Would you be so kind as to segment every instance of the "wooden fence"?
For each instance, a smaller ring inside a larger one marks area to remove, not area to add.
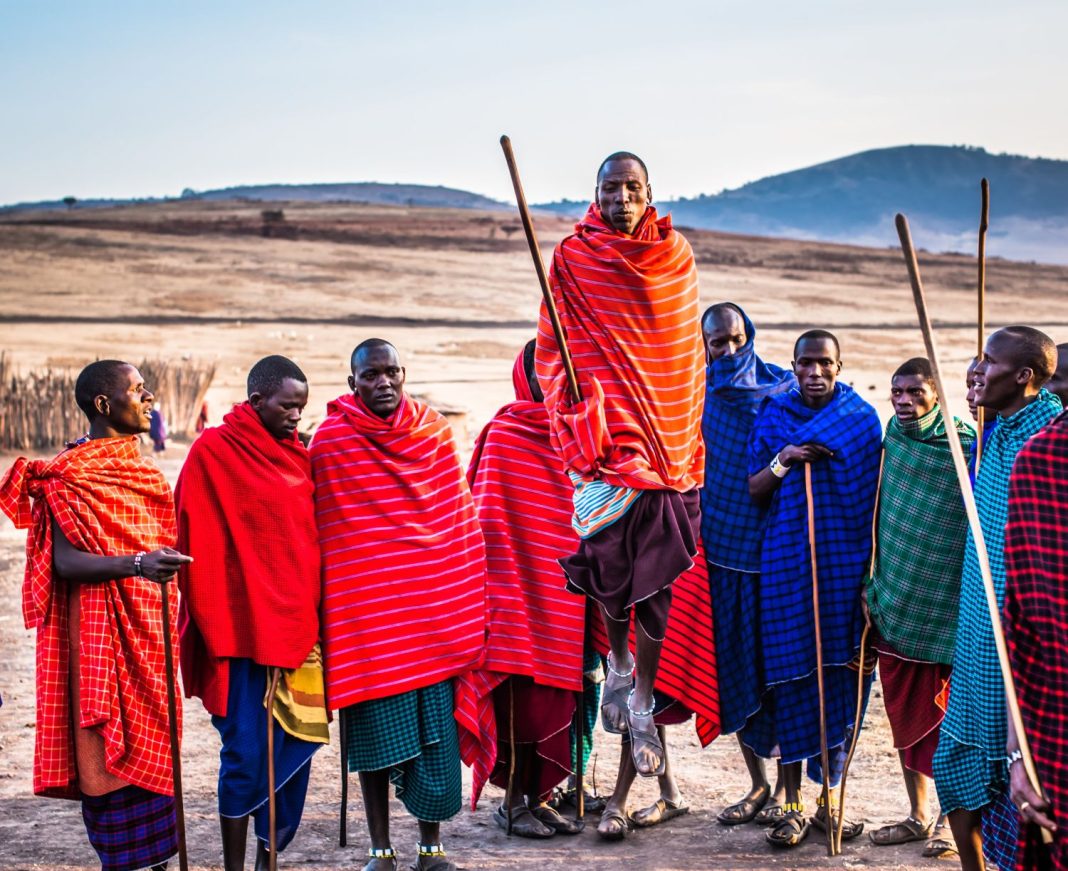
[[[74,390],[77,373],[66,370],[44,369],[22,374],[16,372],[6,354],[0,352],[0,450],[11,451],[56,448],[86,432],[87,421],[75,402]],[[215,362],[165,360],[144,360],[138,367],[148,387],[157,395],[170,435],[189,435],[194,431],[196,419],[216,370]]]

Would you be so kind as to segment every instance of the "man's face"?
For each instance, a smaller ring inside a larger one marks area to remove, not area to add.
[[[828,339],[805,339],[797,346],[793,368],[803,398],[810,403],[819,403],[825,401],[833,391],[841,366],[834,343]]]
[[[119,385],[109,396],[99,396],[94,400],[97,410],[114,430],[124,435],[130,435],[149,432],[151,425],[151,412],[154,400],[153,394],[145,388],[144,381],[140,373],[135,367],[128,365],[119,370]]]
[[[933,385],[922,375],[899,375],[892,378],[891,391],[891,398],[896,417],[900,421],[915,421],[932,411],[937,403],[937,396]]]
[[[392,346],[379,346],[360,353],[357,362],[357,366],[349,380],[349,386],[373,414],[387,419],[396,409],[400,402],[405,378],[405,369],[401,366],[397,352]]]
[[[1012,339],[1000,331],[994,333],[987,341],[982,358],[976,366],[973,375],[975,400],[977,405],[999,412],[1013,406],[1024,393],[1033,376],[1033,370],[1021,366],[1012,356]]]
[[[966,386],[967,390],[966,399],[973,420],[978,421],[979,409],[976,398],[974,373],[975,369],[978,364],[978,359],[973,359],[968,368],[966,374]]]
[[[308,399],[309,389],[307,383],[287,377],[276,391],[268,395],[254,392],[250,397],[250,404],[256,412],[264,426],[273,437],[280,440],[292,439],[296,431]]]
[[[1057,366],[1053,376],[1045,386],[1049,390],[1058,396],[1061,400],[1063,405],[1068,409],[1068,347],[1060,347],[1058,350]]]
[[[711,319],[710,328],[702,329],[709,360],[714,360],[735,354],[747,343],[744,320],[734,309],[726,309],[716,313]]]
[[[603,218],[618,231],[629,235],[633,233],[652,199],[652,192],[645,173],[639,163],[630,159],[612,161],[605,165],[596,187],[595,196]]]

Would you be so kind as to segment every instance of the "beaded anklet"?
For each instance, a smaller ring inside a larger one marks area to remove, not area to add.
[[[636,662],[632,659],[632,665],[630,670],[626,672],[617,671],[613,666],[613,658],[610,652],[607,658],[607,666],[610,673],[618,677],[625,678],[630,678],[635,674],[636,668]]]
[[[800,814],[804,814],[804,805],[802,801],[798,801],[796,802],[784,802],[782,805],[782,811],[784,815],[792,812],[796,812]]]
[[[368,853],[369,858],[374,859],[394,860],[397,858],[394,847],[390,846],[386,848],[369,848]]]
[[[418,856],[445,856],[446,852],[443,843],[425,845],[417,842]]]

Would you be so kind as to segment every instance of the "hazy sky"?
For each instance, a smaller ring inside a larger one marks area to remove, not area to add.
[[[715,191],[869,148],[911,143],[976,144],[992,151],[1067,158],[1068,3],[937,0],[742,2],[663,0],[659,2],[354,2],[61,2],[0,0],[0,203],[63,197],[176,195],[182,190],[264,182],[393,181],[449,185],[510,199],[510,187],[497,142],[502,131],[512,135],[530,200],[587,197],[598,161],[611,150],[628,149],[645,156],[658,198]]]

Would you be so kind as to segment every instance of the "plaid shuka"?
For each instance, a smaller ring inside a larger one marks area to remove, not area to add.
[[[709,362],[706,374],[706,390],[702,429],[706,445],[704,486],[700,491],[702,516],[701,533],[709,569],[710,590],[720,670],[720,713],[723,733],[737,732],[758,707],[763,685],[758,619],[758,580],[764,513],[751,499],[748,490],[747,461],[750,434],[763,399],[797,386],[792,372],[762,361],[755,353],[756,328],[742,311],[747,341],[736,353]]]
[[[943,813],[959,809],[977,810],[992,801],[1007,783],[1005,752],[1007,734],[1004,693],[984,588],[972,533],[968,530],[961,584],[960,613],[948,707],[934,761],[935,782]],[[976,484],[975,496],[999,608],[1003,604],[1005,587],[1004,537],[1007,522],[1010,474],[1017,456],[1025,443],[1062,409],[1059,399],[1044,388],[1032,402],[1008,418],[1002,418],[984,449]]]
[[[65,798],[79,798],[72,727],[97,730],[103,736],[108,774],[159,794],[173,794],[160,584],[134,576],[84,585],[78,590],[80,662],[69,663],[68,585],[52,575],[53,521],[77,550],[111,557],[175,545],[176,525],[171,489],[154,463],[141,457],[137,437],[95,439],[74,446],[50,460],[17,460],[0,482],[0,509],[21,529],[29,529],[22,605],[26,627],[37,631],[37,722],[34,765],[34,793]],[[77,667],[80,711],[71,711],[69,670]],[[177,607],[173,607],[168,632],[177,651]],[[181,727],[180,694],[176,691],[179,734]]]
[[[821,443],[834,452],[833,458],[812,464],[823,655],[827,694],[827,736],[830,747],[842,743],[852,726],[858,675],[848,667],[857,654],[863,621],[858,600],[871,552],[871,527],[878,476],[882,429],[877,412],[850,387],[839,382],[830,403],[821,409],[807,408],[798,389],[767,398],[759,414],[750,440],[749,475],[756,474],[787,444]],[[750,746],[762,755],[780,755],[785,763],[819,755],[819,705],[815,691],[816,649],[804,473],[798,467],[784,478],[769,506],[762,554],[760,584],[761,636],[764,648],[766,693],[765,704],[773,713],[774,729],[764,724]],[[790,696],[789,704],[778,704]]]
[[[99,856],[102,871],[135,871],[164,863],[178,852],[178,839],[175,818],[175,804],[173,796],[163,796],[132,785],[101,796],[82,796],[82,814],[89,840]]]
[[[796,388],[796,379],[792,372],[762,361],[754,350],[756,328],[742,312],[748,342],[737,352],[710,362],[708,366],[702,428],[705,444],[705,486],[701,487],[702,537],[708,562],[719,567],[752,573],[759,572],[764,511],[753,503],[748,490],[747,459],[750,434],[764,398]]]
[[[343,722],[347,731],[348,771],[374,771],[388,769],[398,799],[413,816],[422,821],[439,822],[450,818],[460,811],[462,801],[461,768],[457,728],[454,718],[453,681],[448,680],[397,695],[360,702],[345,708]]]
[[[951,664],[956,633],[961,571],[967,520],[940,407],[936,407],[921,419],[902,423],[895,416],[889,421],[884,442],[883,474],[878,506],[878,527],[874,574],[869,582],[868,603],[875,624],[883,638],[905,657],[924,662]],[[976,437],[970,426],[953,418],[965,452],[970,449]]]
[[[1005,549],[1006,585],[1004,610],[1006,639],[1022,716],[1040,781],[1051,801],[1051,814],[1059,827],[1049,851],[1054,867],[1068,867],[1068,839],[1063,828],[1068,820],[1068,413],[1063,413],[1050,425],[1030,440],[1018,455],[1010,483]],[[1034,830],[1021,831],[1016,867],[1022,870],[1039,867],[1038,858],[1047,852]]]

